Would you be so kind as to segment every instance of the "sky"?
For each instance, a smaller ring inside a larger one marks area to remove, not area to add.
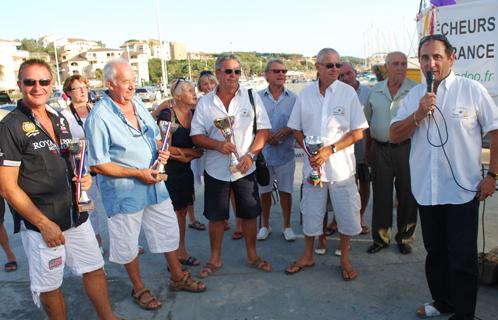
[[[189,0],[144,0],[138,1],[116,0],[77,0],[73,1],[49,0],[2,0],[2,13],[0,19],[0,39],[12,40],[26,38],[37,38],[50,34],[60,37],[82,38],[90,40],[100,40],[110,48],[118,48],[127,39],[158,39],[160,30],[162,40],[186,43],[188,52],[201,52],[216,53],[230,51],[249,51],[295,53],[313,57],[322,47],[333,47],[343,56],[365,57],[374,53],[398,50],[413,56],[416,39],[416,28],[415,19],[420,0],[366,0],[362,1],[314,0],[248,0],[244,1],[232,0]]]

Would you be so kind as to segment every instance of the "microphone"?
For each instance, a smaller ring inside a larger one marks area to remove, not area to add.
[[[426,72],[426,77],[427,93],[432,93],[434,90],[434,77],[433,72],[434,71],[430,70]],[[432,113],[432,111],[429,111],[428,114],[429,117],[431,117]]]
[[[434,90],[434,82],[433,80],[434,76],[432,71],[430,70],[426,72],[426,77],[427,91],[428,93],[431,92],[431,94]]]

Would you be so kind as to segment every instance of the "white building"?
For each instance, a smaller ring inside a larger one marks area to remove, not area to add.
[[[162,55],[161,52],[161,48],[159,40],[153,39],[149,39],[148,43],[151,51],[151,57],[154,58],[161,59],[161,56],[163,60],[167,61],[171,60],[170,43],[165,41],[162,41]]]
[[[0,90],[13,90],[17,89],[17,74],[21,63],[29,58],[29,52],[22,50],[17,50],[17,47],[21,45],[21,43],[16,41],[4,40],[0,39]]]
[[[69,38],[65,44],[60,47],[61,60],[64,61],[68,60],[88,51],[94,49],[100,48],[100,45],[96,41],[90,40],[73,38]]]

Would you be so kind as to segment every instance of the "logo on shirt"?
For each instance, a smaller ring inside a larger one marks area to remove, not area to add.
[[[341,106],[338,106],[333,109],[333,115],[344,115],[345,113],[345,108]]]
[[[35,150],[43,148],[49,148],[47,149],[51,151],[55,151],[54,153],[56,152],[57,148],[56,144],[51,140],[49,139],[31,143],[33,144],[34,151]]]
[[[454,108],[452,111],[451,116],[454,118],[461,118],[459,119],[466,118],[464,119],[468,118],[468,111],[466,109],[462,108]]]
[[[22,124],[22,128],[25,133],[27,137],[30,137],[38,135],[40,132],[34,123],[30,122],[23,122]]]
[[[241,116],[244,117],[250,117],[250,109],[242,109],[240,112]]]
[[[48,264],[49,270],[52,270],[62,265],[62,257],[59,257],[49,260]]]
[[[59,127],[62,133],[67,134],[68,132],[67,128],[64,122],[64,118],[61,117],[60,120]]]

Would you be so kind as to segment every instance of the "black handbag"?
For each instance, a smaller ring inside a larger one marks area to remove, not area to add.
[[[267,186],[270,182],[270,174],[262,150],[257,156],[255,163],[256,167],[256,171],[255,171],[257,183],[262,186]],[[252,89],[249,89],[248,92],[250,101],[253,108],[254,113],[253,126],[253,133],[256,137],[257,128],[256,117],[256,112]]]

